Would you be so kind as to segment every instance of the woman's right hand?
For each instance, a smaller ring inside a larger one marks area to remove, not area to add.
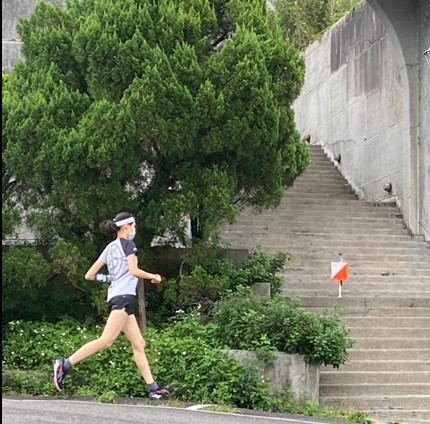
[[[154,274],[154,278],[152,280],[151,278],[151,283],[156,284],[160,283],[161,281],[161,276],[158,274]]]

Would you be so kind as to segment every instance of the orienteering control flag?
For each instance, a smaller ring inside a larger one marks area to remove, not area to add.
[[[341,262],[331,262],[331,280],[338,281],[346,281],[348,278],[348,263],[340,261]]]

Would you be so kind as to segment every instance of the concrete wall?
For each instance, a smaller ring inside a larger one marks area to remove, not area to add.
[[[423,18],[420,24],[418,57],[419,59],[419,85],[420,87],[419,94],[419,178],[420,183],[419,224],[419,232],[425,235],[427,240],[430,240],[430,1],[425,5],[423,0],[418,14]],[[423,53],[427,50],[427,59]]]
[[[278,352],[278,356],[273,365],[266,365],[258,367],[258,375],[261,380],[270,379],[269,393],[274,394],[278,394],[290,391],[294,394],[296,398],[310,400],[319,403],[319,375],[320,367],[315,364],[310,364],[306,363],[303,356],[298,354],[287,354],[283,352]],[[252,352],[243,350],[230,350],[229,354],[246,366],[255,367],[257,361],[256,354]]]
[[[370,0],[361,2],[357,8],[341,20],[318,41],[312,44],[305,52],[306,68],[305,84],[299,97],[294,105],[297,127],[303,136],[311,135],[311,143],[322,145],[329,156],[342,155],[339,168],[361,198],[373,202],[396,202],[402,209],[406,224],[414,234],[421,234],[430,240],[430,142],[429,109],[430,71],[421,52],[430,44],[429,4],[425,1],[414,1],[406,3],[402,0]],[[387,193],[383,188],[386,183],[391,183],[393,192]]]
[[[21,43],[18,35],[16,31],[16,26],[20,17],[29,18],[33,12],[39,0],[2,0],[2,73],[10,73],[16,61],[21,58]],[[49,3],[64,6],[67,0],[45,0]]]

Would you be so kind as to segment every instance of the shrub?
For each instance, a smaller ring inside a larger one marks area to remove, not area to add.
[[[175,398],[202,403],[215,403],[226,406],[316,416],[371,424],[365,413],[329,410],[307,400],[297,401],[289,391],[277,397],[268,395],[267,383],[259,382],[254,370],[245,367],[231,356],[222,354],[227,347],[217,336],[220,332],[217,324],[213,322],[202,326],[197,311],[191,314],[177,314],[174,324],[162,331],[149,328],[145,334],[148,359],[155,377],[162,383],[178,383],[179,387],[175,394]],[[93,339],[101,333],[101,328],[84,326],[72,319],[65,319],[57,324],[19,321],[9,323],[2,349],[2,392],[42,396],[58,395],[52,381],[52,358],[65,357],[88,341]],[[114,402],[116,397],[147,397],[146,387],[132,358],[132,351],[128,340],[121,335],[110,349],[100,352],[81,362],[69,372],[62,395],[83,395],[92,396],[100,402]],[[265,335],[256,340],[252,347],[259,347],[269,360],[273,351],[269,337]],[[298,308],[298,302],[294,301],[287,308]],[[281,303],[276,297],[273,302],[282,310]]]
[[[251,408],[262,407],[270,401],[266,385],[258,381],[256,374],[246,368],[232,357],[221,353],[218,341],[213,337],[214,325],[200,326],[198,314],[177,317],[177,322],[162,332],[149,328],[145,335],[148,347],[147,354],[152,370],[158,381],[168,384],[179,383],[178,396],[185,400],[216,403]],[[3,378],[3,390],[44,396],[56,394],[51,379],[52,359],[66,357],[82,345],[98,336],[96,328],[90,329],[70,319],[55,324],[18,321],[9,323],[9,330],[3,344],[2,357],[2,367],[4,371],[9,370],[7,378]],[[108,393],[109,400],[115,396],[147,397],[146,386],[133,360],[132,350],[126,337],[121,335],[110,349],[97,353],[79,364],[69,372],[64,389],[65,394],[89,394],[105,399]],[[34,372],[38,370],[39,379],[35,381]]]
[[[251,286],[255,283],[262,282],[270,283],[271,293],[273,295],[279,294],[284,279],[277,274],[284,268],[287,261],[290,260],[290,254],[286,252],[276,252],[273,256],[261,250],[261,246],[259,246],[250,252],[249,256],[245,258],[241,266],[233,271],[229,276],[230,278],[230,288],[234,289],[241,286]]]
[[[299,307],[300,303],[298,299],[287,301],[280,296],[268,297],[259,297],[251,296],[250,289],[242,288],[235,292],[230,292],[217,303],[213,315],[213,321],[216,325],[216,337],[232,349],[256,350],[259,346],[259,341],[264,339],[265,346],[270,345],[281,351],[289,353],[298,353],[304,355],[307,362],[338,367],[346,361],[348,357],[347,349],[352,348],[353,342],[348,336],[348,330],[340,325],[339,311],[335,309],[332,315],[327,312],[323,315],[308,312]]]
[[[193,263],[192,269],[180,275],[175,279],[170,279],[161,287],[158,296],[162,297],[162,301],[157,301],[156,296],[151,293],[151,302],[158,305],[156,312],[149,304],[148,313],[150,321],[160,323],[163,319],[160,315],[165,314],[164,321],[170,317],[176,310],[181,309],[188,312],[197,306],[203,307],[201,312],[206,315],[210,315],[215,301],[219,300],[221,296],[229,290],[234,291],[243,286],[249,287],[258,282],[265,282],[270,284],[272,295],[279,294],[283,280],[278,274],[284,267],[286,262],[291,256],[285,252],[278,252],[272,255],[262,251],[259,246],[244,259],[241,266],[235,266],[231,260],[214,256],[210,256],[200,260],[199,264]]]

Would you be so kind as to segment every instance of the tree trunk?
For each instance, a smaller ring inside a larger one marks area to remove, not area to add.
[[[190,221],[191,232],[192,238],[202,239],[202,232],[199,223],[199,219],[197,218],[192,218]]]
[[[144,284],[144,280],[139,278],[137,288],[138,310],[138,324],[141,331],[144,331],[146,328],[146,312],[145,299]]]

